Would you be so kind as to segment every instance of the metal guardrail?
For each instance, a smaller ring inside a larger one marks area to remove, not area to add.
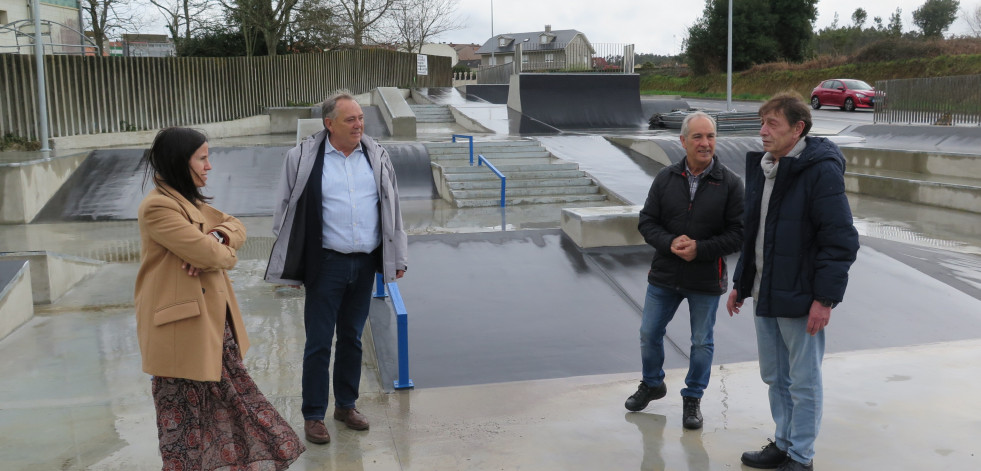
[[[960,76],[888,80],[876,81],[875,105],[873,115],[874,122],[878,124],[924,124],[953,126],[958,124],[981,125],[981,75]]]
[[[500,205],[502,208],[506,206],[506,177],[492,164],[482,155],[478,155],[478,167],[482,163],[487,165],[487,167],[499,177],[501,181],[501,190]]]
[[[689,114],[695,111],[704,111],[715,119],[717,131],[760,130],[760,119],[758,113],[752,112],[716,112],[692,109],[682,111],[675,111],[668,113],[658,113],[651,117],[649,121],[649,127],[653,129],[657,128],[680,129],[685,118]]]
[[[414,388],[414,384],[409,375],[409,361],[407,327],[407,312],[396,282],[387,283],[388,288],[396,314],[397,322],[398,373],[398,377],[394,382],[394,390]],[[386,297],[384,278],[379,272],[376,276],[376,291],[374,297],[379,298]]]
[[[453,134],[452,137],[452,142],[455,143],[457,138],[465,138],[469,139],[469,146],[470,166],[474,166],[473,154],[474,156],[473,149],[474,149],[473,144],[473,136],[469,135],[461,135]]]

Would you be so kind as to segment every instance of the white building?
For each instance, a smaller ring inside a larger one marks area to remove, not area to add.
[[[53,45],[44,49],[45,53],[66,54],[82,54],[84,41],[78,31],[82,31],[82,15],[78,0],[40,0],[40,19],[54,22],[50,27],[42,26],[43,42]],[[33,37],[34,31],[32,2],[37,0],[0,0],[0,53],[33,54]]]

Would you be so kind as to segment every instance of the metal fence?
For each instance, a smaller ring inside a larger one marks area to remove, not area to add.
[[[517,71],[528,73],[634,73],[634,45],[618,43],[596,43],[592,44],[585,42],[563,43],[539,43],[529,42],[514,46],[517,52],[498,55],[501,59],[505,57],[512,58],[512,62],[494,66],[481,66],[478,72],[478,84],[508,84],[515,65],[519,61],[516,56],[520,56],[520,66]]]
[[[482,67],[478,70],[477,79],[478,84],[510,84],[510,77],[514,72],[513,62],[500,65],[494,66]]]
[[[876,81],[874,123],[886,124],[981,125],[981,75],[888,80]]]
[[[93,56],[44,56],[50,137],[153,129],[173,125],[191,125],[232,120],[262,114],[266,108],[319,102],[336,89],[345,88],[357,94],[382,86],[410,87],[447,87],[452,85],[450,58],[428,55],[428,75],[417,75],[417,54],[370,49],[267,57],[196,58],[103,57]],[[0,135],[10,134],[35,140],[39,134],[35,56],[0,54]]]

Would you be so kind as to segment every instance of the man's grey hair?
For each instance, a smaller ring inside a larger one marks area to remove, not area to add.
[[[696,111],[687,115],[683,120],[681,128],[680,135],[686,138],[689,136],[689,125],[692,120],[700,118],[705,118],[711,122],[714,132],[717,128],[715,119],[710,115],[704,112],[700,111]]]
[[[340,89],[331,94],[321,105],[321,114],[322,118],[336,119],[336,110],[337,102],[344,99],[356,101],[352,93],[346,89]]]

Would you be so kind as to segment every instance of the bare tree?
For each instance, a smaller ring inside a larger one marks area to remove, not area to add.
[[[455,15],[459,0],[399,0],[391,9],[386,23],[386,27],[393,38],[393,42],[399,43],[406,51],[420,53],[422,47],[428,40],[445,32],[462,29],[465,25]]]
[[[217,2],[210,0],[148,0],[151,4],[157,8],[167,21],[166,27],[174,40],[178,55],[184,55],[184,44],[200,31],[208,28],[211,11]]]
[[[378,22],[382,19],[392,6],[401,0],[336,0],[341,12],[341,16],[350,29],[350,35],[354,47],[359,48],[363,46],[366,39],[370,39]]]
[[[110,36],[121,33],[138,31],[142,24],[142,18],[130,8],[131,0],[80,0],[80,8],[85,12],[84,19],[86,28],[92,31],[92,39],[97,45],[99,55],[103,55]]]
[[[962,14],[970,29],[973,36],[977,37],[981,37],[981,4],[979,4],[971,11],[962,11]]]
[[[232,16],[240,20],[243,33],[248,44],[250,34],[261,31],[265,40],[268,55],[276,56],[278,44],[285,34],[290,25],[298,0],[219,0]]]

